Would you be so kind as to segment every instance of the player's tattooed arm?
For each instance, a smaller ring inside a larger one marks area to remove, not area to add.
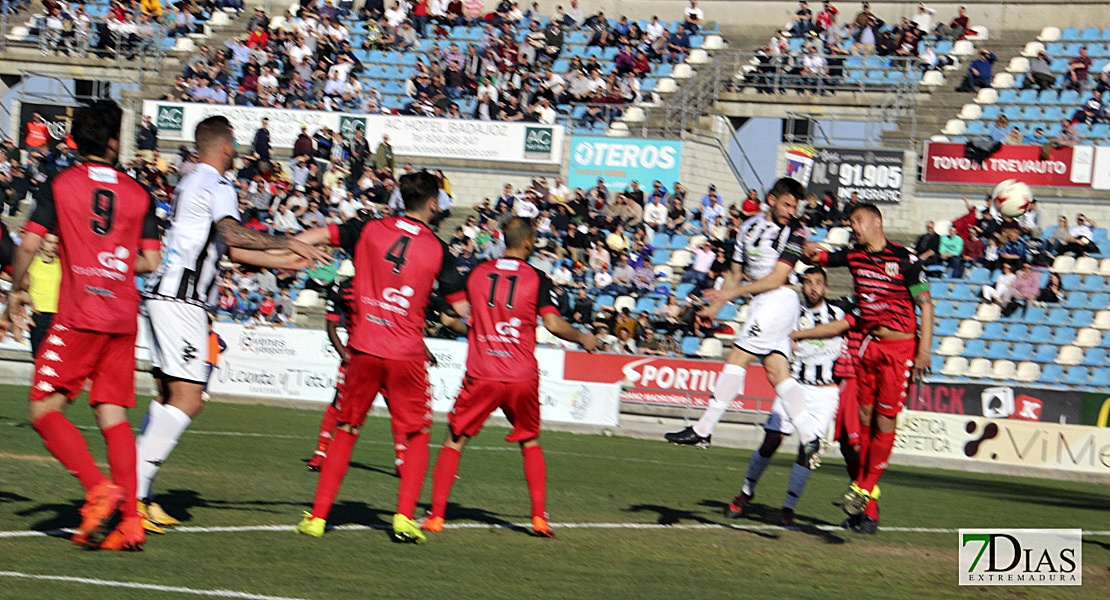
[[[926,290],[914,296],[914,300],[921,312],[921,320],[917,354],[914,361],[913,376],[915,381],[920,381],[929,370],[931,361],[931,347],[933,335],[934,307],[930,292]]]
[[[255,231],[245,227],[235,219],[228,217],[217,222],[217,230],[225,244],[233,248],[238,248],[246,250],[265,250],[286,249],[302,257],[318,263],[332,262],[332,257],[323,250],[296,239],[282,236],[273,236]]]

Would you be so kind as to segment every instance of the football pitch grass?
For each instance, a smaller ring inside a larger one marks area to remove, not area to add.
[[[814,474],[798,509],[800,532],[776,527],[792,461],[781,453],[763,476],[750,512],[737,520],[724,519],[721,509],[740,489],[750,452],[724,448],[702,451],[653,441],[551,432],[542,435],[548,466],[548,507],[556,539],[537,538],[528,529],[528,499],[517,445],[504,443],[505,428],[487,428],[465,452],[448,511],[448,529],[421,546],[392,544],[387,533],[397,496],[387,421],[370,418],[328,524],[337,527],[320,539],[294,535],[291,529],[311,503],[317,476],[303,464],[313,449],[320,411],[211,403],[186,434],[154,484],[158,502],[185,525],[165,535],[149,537],[141,553],[88,552],[72,546],[60,530],[76,526],[81,499],[80,485],[46,451],[26,419],[26,388],[0,386],[0,598],[36,599],[229,597],[319,600],[355,597],[392,598],[949,598],[1108,598],[1110,586],[1110,486],[893,466],[884,479],[883,528],[877,536],[861,536],[835,528],[844,516],[830,503],[847,485],[842,463],[830,459]],[[957,587],[957,528],[1075,528],[1105,533],[1083,536],[1084,583],[1083,587]],[[105,472],[103,444],[87,405],[80,398],[67,413],[84,431]],[[433,433],[432,461],[445,427],[439,418]],[[146,408],[145,397],[130,416],[136,425]],[[430,497],[430,476],[420,511]]]

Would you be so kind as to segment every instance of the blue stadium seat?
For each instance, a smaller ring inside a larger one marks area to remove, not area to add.
[[[1110,349],[1110,331],[1107,331],[1103,336],[1099,347]]]
[[[1103,292],[1099,292],[1090,296],[1089,301],[1089,308],[1093,310],[1102,310],[1110,307],[1110,293]]]
[[[981,357],[986,353],[986,342],[980,339],[971,339],[965,345],[961,356],[971,359]]]
[[[1005,337],[1011,341],[1026,340],[1030,337],[1028,326],[1023,323],[1013,323],[1007,328]]]
[[[614,296],[606,294],[602,294],[597,297],[596,301],[595,306],[599,307],[606,306],[613,306],[615,302]]]
[[[1042,344],[1037,346],[1032,360],[1039,363],[1052,363],[1056,358],[1058,351],[1056,346],[1049,344]]]
[[[945,300],[943,300],[936,303],[934,307],[934,312],[935,318],[945,319],[953,317],[955,314],[955,307],[953,302]]]
[[[1069,311],[1064,308],[1054,308],[1049,313],[1046,322],[1047,325],[1055,327],[1062,326],[1068,321],[1069,315]]]
[[[884,59],[878,56],[874,55],[868,55],[864,60],[864,67],[867,69],[881,69],[885,67],[885,63]]]
[[[1016,105],[1005,106],[1003,110],[1003,115],[1011,121],[1021,120],[1023,108]]]
[[[935,338],[954,336],[958,328],[959,321],[955,319],[941,319],[937,321],[937,322],[934,334]]]
[[[681,350],[684,355],[690,357],[694,356],[700,347],[702,340],[695,336],[689,336],[684,338],[681,345]]]
[[[1104,291],[1106,288],[1106,281],[1101,275],[1095,274],[1085,276],[1080,285],[1075,289],[1085,292],[1091,292],[1091,293]]]
[[[652,246],[659,249],[670,248],[670,244],[671,236],[666,233],[656,233],[652,241]]]
[[[977,302],[979,297],[969,284],[963,283],[958,283],[953,289],[951,294],[953,299],[962,302]]]
[[[655,250],[652,255],[652,265],[664,265],[671,259],[672,253],[668,250]]]
[[[1038,383],[1058,385],[1064,376],[1064,370],[1062,366],[1054,364],[1047,364],[1042,370],[1040,378],[1038,379]]]
[[[1098,244],[1107,240],[1108,232],[1107,228],[1103,227],[1097,227],[1092,230],[1093,237],[1091,241]]]
[[[882,85],[885,81],[885,72],[880,69],[874,69],[866,73],[864,80],[865,85]]]
[[[1083,365],[1091,367],[1099,367],[1107,364],[1107,349],[1096,347],[1087,349],[1084,356]]]
[[[1062,306],[1068,309],[1083,309],[1088,308],[1089,298],[1086,292],[1079,291],[1071,291],[1073,292],[1068,292],[1062,303]]]
[[[859,56],[850,56],[845,60],[844,67],[847,69],[858,69],[863,67],[863,58]]]
[[[1002,114],[1002,107],[996,103],[983,108],[982,115],[983,120],[994,121]]]
[[[1059,104],[1071,106],[1079,104],[1079,92],[1075,90],[1065,90],[1060,93],[1059,100]]]
[[[1080,39],[1084,41],[1096,41],[1100,39],[1101,35],[1101,29],[1097,27],[1088,27],[1083,30]]]
[[[668,63],[659,65],[653,67],[653,73],[657,78],[661,78],[669,76],[673,71],[674,65]]]
[[[1074,341],[1077,334],[1075,329],[1068,327],[1058,327],[1055,332],[1052,339],[1052,343],[1058,346],[1068,345]]]
[[[963,319],[969,319],[974,317],[978,310],[978,304],[971,302],[964,302],[956,305],[956,318]]]
[[[972,269],[968,275],[969,282],[974,285],[983,285],[989,283],[991,274],[989,270],[983,267],[976,267]]]
[[[1064,290],[1073,290],[1078,288],[1082,283],[1082,278],[1080,275],[1073,273],[1067,273],[1061,276],[1061,285]]]
[[[1050,69],[1052,73],[1060,74],[1068,71],[1068,59],[1064,58],[1054,58],[1050,65]]]
[[[1085,45],[1080,42],[1071,42],[1066,45],[1064,51],[1062,55],[1069,58],[1078,56],[1081,50]]]
[[[946,55],[952,51],[954,44],[951,40],[942,40],[937,43],[934,50],[937,55],[940,56]]]
[[[1065,373],[1062,383],[1068,385],[1077,386],[1086,385],[1090,376],[1088,369],[1086,367],[1079,365],[1068,367]]]
[[[1081,36],[1080,30],[1075,27],[1066,27],[1063,31],[1059,40],[1063,42],[1078,41]]]
[[[675,234],[671,239],[670,249],[676,250],[685,248],[689,243],[689,237],[685,235],[681,234]]]
[[[1018,94],[1017,89],[1005,89],[999,92],[997,104],[1005,106],[1016,103]]]
[[[1069,326],[1078,329],[1092,325],[1094,318],[1094,313],[1090,310],[1078,310],[1073,312],[1069,321]]]
[[[1034,356],[1034,348],[1032,344],[1025,342],[1015,344],[1011,352],[1010,360],[1012,360],[1016,362],[1032,360]]]
[[[1052,329],[1046,325],[1036,325],[1031,330],[1027,338],[1032,344],[1041,344],[1048,343],[1052,337]]]
[[[949,297],[949,291],[947,283],[933,281],[930,285],[930,295],[935,299],[945,299]],[[819,241],[814,239],[811,237],[811,241]]]
[[[1102,58],[1107,56],[1107,47],[1100,43],[1091,43],[1086,46],[1089,58]]]
[[[730,321],[735,319],[738,314],[738,307],[732,303],[727,303],[720,310],[716,318],[719,321]]]
[[[690,283],[680,283],[676,289],[675,293],[675,297],[681,300],[686,298],[694,288],[694,284]]]
[[[646,312],[650,313],[655,311],[656,306],[656,302],[654,299],[647,297],[642,297],[637,300],[634,310],[637,313],[642,313]]]
[[[653,91],[657,85],[657,80],[653,78],[649,77],[645,77],[641,83],[641,93],[647,93]]]
[[[1038,97],[1038,91],[1034,89],[1030,89],[1026,90],[1023,90],[1018,94],[1017,103],[1022,104],[1036,104]]]
[[[1090,379],[1090,385],[1099,388],[1103,388],[1110,387],[1110,368],[1102,368],[1095,368]]]
[[[1059,101],[1059,93],[1055,90],[1050,89],[1041,91],[1037,99],[1037,103],[1043,106],[1054,105]]]
[[[1029,106],[1024,109],[1021,114],[1021,120],[1028,121],[1035,121],[1042,118],[1042,110],[1040,106],[1034,106]],[[1036,95],[1034,90],[1025,90],[1034,92],[1034,96]]]
[[[932,357],[930,366],[933,373],[940,373],[944,366],[947,357],[939,356],[934,353]]]
[[[993,321],[985,324],[983,331],[980,337],[985,340],[995,340],[1012,339],[1005,336],[1005,325],[998,321]],[[952,334],[942,334],[938,333],[934,335],[954,335]]]
[[[966,128],[965,134],[969,136],[984,136],[988,134],[989,130],[986,123],[980,119],[969,123]]]
[[[1008,342],[1001,340],[996,340],[989,343],[983,357],[993,360],[1009,359],[1011,354],[1010,345]]]

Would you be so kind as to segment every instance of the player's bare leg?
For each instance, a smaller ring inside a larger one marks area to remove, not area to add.
[[[137,495],[140,509],[145,515],[144,526],[149,531],[161,533],[163,527],[179,524],[177,520],[165,513],[152,499],[151,490],[154,478],[177,444],[181,436],[193,420],[203,409],[203,384],[195,382],[158,377],[159,394],[151,403],[137,443],[138,453],[138,480]]]

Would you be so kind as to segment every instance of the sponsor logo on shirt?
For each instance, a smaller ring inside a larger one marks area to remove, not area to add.
[[[409,286],[403,286],[400,288],[387,288],[382,291],[382,300],[377,299],[364,296],[360,299],[364,303],[379,308],[385,311],[407,316],[411,303],[410,299],[414,296],[415,290]],[[378,323],[383,325],[389,321]],[[379,322],[372,319],[368,319],[374,322]]]
[[[395,223],[398,228],[412,235],[417,235],[420,231],[419,227],[413,224],[403,220],[398,219]]]
[[[118,184],[118,174],[113,168],[90,166],[87,171],[89,178],[94,181],[105,183],[114,184]]]
[[[521,344],[520,340],[522,321],[518,318],[514,317],[507,321],[498,322],[494,326],[495,335],[479,334],[478,340],[484,342],[496,342],[514,344]]]
[[[884,271],[888,277],[895,277],[899,275],[900,271],[899,266],[897,262],[887,262],[884,266]]]

